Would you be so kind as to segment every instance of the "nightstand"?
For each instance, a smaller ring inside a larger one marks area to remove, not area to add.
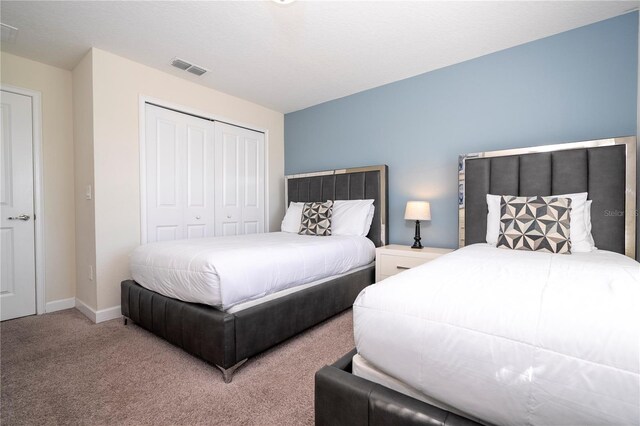
[[[403,271],[423,264],[453,251],[453,249],[434,248],[426,247],[422,249],[413,249],[408,246],[398,245],[389,245],[376,248],[376,282]]]

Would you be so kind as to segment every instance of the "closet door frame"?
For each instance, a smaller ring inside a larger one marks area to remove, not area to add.
[[[140,157],[139,161],[140,197],[140,244],[147,244],[147,209],[146,154],[146,104],[151,104],[173,110],[177,112],[202,118],[208,120],[216,121],[236,126],[263,133],[264,139],[264,232],[270,232],[269,221],[270,223],[269,206],[270,195],[269,178],[270,163],[269,158],[269,131],[254,125],[237,121],[221,116],[201,111],[171,102],[143,95],[139,95],[139,151]]]

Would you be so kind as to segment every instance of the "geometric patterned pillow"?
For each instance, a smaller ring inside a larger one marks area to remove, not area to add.
[[[554,197],[527,197],[501,196],[501,217],[500,232],[497,247],[501,247],[519,250],[542,251],[554,253],[571,254],[570,223],[571,199]]]
[[[333,201],[331,200],[324,202],[319,202],[305,203],[303,208],[301,225],[298,233],[302,235],[329,236],[331,235],[331,221],[333,205]]]

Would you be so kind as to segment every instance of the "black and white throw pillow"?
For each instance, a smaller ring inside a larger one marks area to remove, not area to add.
[[[300,229],[298,233],[302,235],[329,236],[331,235],[331,221],[333,206],[333,201],[330,200],[325,202],[319,202],[305,203],[302,213],[302,219]]]
[[[527,197],[501,196],[501,214],[500,233],[497,246],[511,249],[537,251],[566,254],[571,254],[570,223],[571,199],[554,197]]]

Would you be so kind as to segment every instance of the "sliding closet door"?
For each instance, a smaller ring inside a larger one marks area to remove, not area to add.
[[[146,105],[146,141],[145,145],[146,182],[143,188],[146,190],[147,224],[147,242],[214,236],[214,126],[213,122],[151,105]]]
[[[215,197],[216,217],[215,221],[216,235],[232,235],[260,233],[264,232],[264,194],[265,190],[264,151],[264,134],[246,129],[222,123],[215,122]]]

